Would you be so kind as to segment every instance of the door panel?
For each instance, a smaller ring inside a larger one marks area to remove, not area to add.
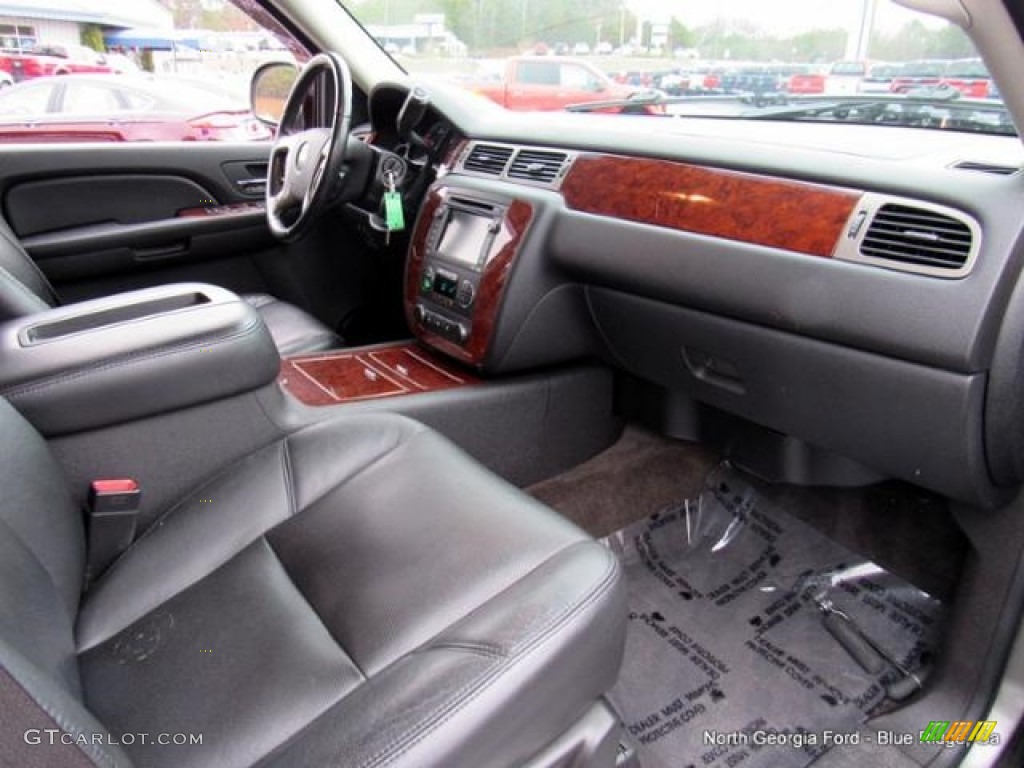
[[[179,176],[152,174],[115,174],[111,175],[84,175],[18,183],[11,186],[6,195],[6,208],[8,223],[21,238],[25,239],[38,234],[97,224],[128,224],[174,218],[179,210],[212,204],[212,193],[192,180]]]
[[[191,142],[187,143],[25,145],[4,147],[0,197],[4,215],[66,303],[142,287],[189,280],[211,282],[239,292],[268,292],[306,309],[357,343],[396,338],[406,332],[401,311],[401,249],[385,254],[370,246],[341,214],[327,214],[302,241],[284,246],[271,236],[260,207],[270,143]]]
[[[196,280],[209,273],[199,262],[214,261],[232,262],[280,250],[265,224],[260,204],[263,192],[258,174],[265,169],[269,146],[258,144],[235,145],[209,144],[86,146],[77,145],[18,147],[5,152],[8,172],[0,182],[0,197],[9,224],[59,292],[81,298],[89,296],[88,284],[132,287],[167,282],[171,271],[179,280],[182,266],[193,264]],[[252,270],[238,270],[248,274],[238,285],[253,289]],[[213,269],[221,280],[233,270]]]

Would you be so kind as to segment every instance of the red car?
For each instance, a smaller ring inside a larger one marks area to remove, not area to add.
[[[890,92],[904,94],[913,89],[924,86],[937,86],[943,78],[947,62],[934,60],[909,61],[903,65],[898,75],[892,79],[889,88]]]
[[[273,132],[255,118],[246,103],[232,95],[198,83],[167,78],[114,75],[76,75],[72,77],[38,78],[0,91],[0,142],[15,143],[85,141],[253,141],[269,139]]]
[[[785,85],[785,89],[788,93],[813,95],[825,93],[826,73],[811,67],[807,67],[790,75]]]
[[[10,74],[14,82],[45,76],[79,73],[111,73],[115,69],[109,65],[104,55],[84,46],[56,44],[38,44],[25,53],[0,53],[0,69]]]
[[[975,58],[954,60],[949,62],[940,83],[957,89],[964,97],[982,99],[990,97],[991,77],[982,60]]]

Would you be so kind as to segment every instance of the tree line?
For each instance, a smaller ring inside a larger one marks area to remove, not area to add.
[[[601,40],[617,47],[625,42],[647,47],[650,43],[650,24],[642,25],[643,38],[636,41],[637,19],[619,0],[428,0],[366,0],[352,8],[363,24],[388,25],[411,24],[419,13],[444,13],[447,27],[468,46],[471,54],[496,56],[531,50],[539,43],[553,48],[556,44],[585,42],[592,47]],[[813,29],[790,35],[773,35],[749,20],[720,18],[708,24],[687,26],[685,18],[674,18],[669,26],[665,55],[677,47],[696,50],[706,59],[765,60],[800,62],[825,62],[843,58],[849,31],[842,28]],[[869,57],[874,60],[897,61],[930,58],[962,58],[974,55],[970,41],[960,29],[952,24],[934,28],[914,20],[893,31],[876,30],[871,39]]]

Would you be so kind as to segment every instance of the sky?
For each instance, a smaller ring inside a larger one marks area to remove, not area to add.
[[[749,19],[770,32],[790,33],[812,28],[841,26],[849,29],[858,23],[863,7],[863,0],[627,0],[627,5],[636,12],[652,17],[669,13],[689,27],[698,26],[719,18],[736,18]],[[930,26],[942,22],[896,5],[888,0],[878,0],[875,29],[895,30],[910,20],[919,19]]]

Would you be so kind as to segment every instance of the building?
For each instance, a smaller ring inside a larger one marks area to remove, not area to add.
[[[454,33],[446,28],[444,14],[417,14],[412,24],[382,25],[368,25],[367,30],[388,51],[394,53],[400,52],[414,55],[428,53],[459,57],[467,55],[467,47]]]
[[[62,44],[80,44],[82,26],[95,25],[106,31],[137,27],[173,28],[172,13],[155,0],[105,0],[101,3],[88,0],[0,0],[0,50],[23,50],[39,42]]]

